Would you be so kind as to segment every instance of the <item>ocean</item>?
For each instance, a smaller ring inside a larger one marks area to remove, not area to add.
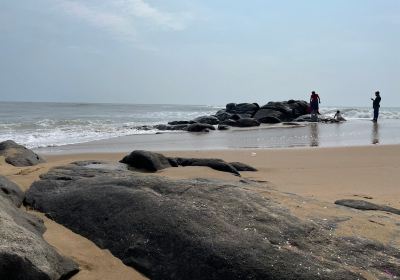
[[[78,103],[36,103],[14,102],[0,102],[0,141],[11,139],[30,148],[51,147],[88,142],[122,136],[140,134],[155,134],[157,130],[139,130],[134,127],[145,125],[153,125],[176,120],[190,120],[196,117],[215,113],[220,107],[191,105],[150,105],[128,104],[100,104]]]
[[[150,105],[128,104],[98,104],[76,103],[38,103],[16,102],[0,102],[0,141],[11,139],[30,148],[62,147],[66,145],[86,143],[91,141],[104,140],[122,136],[145,135],[156,134],[157,130],[140,130],[135,127],[146,125],[154,125],[176,120],[191,120],[199,116],[213,114],[225,106],[189,105]],[[378,143],[389,144],[400,144],[400,108],[381,108],[380,119],[380,128],[371,126],[372,109],[363,107],[346,108],[324,107],[319,111],[324,115],[333,116],[338,109],[348,121],[344,125],[322,124],[313,130],[302,128],[292,129],[280,127],[280,130],[257,131],[250,134],[246,133],[238,137],[236,132],[218,135],[211,133],[208,140],[211,147],[220,148],[259,148],[305,146],[336,146],[366,144],[374,142],[374,133],[379,135]],[[173,144],[182,139],[188,138],[188,142],[197,143],[198,139],[193,142],[191,136],[178,136],[172,142],[170,149],[179,149],[181,144]],[[241,140],[237,142],[232,142],[232,135]],[[168,132],[168,134],[177,134],[182,135],[182,132]],[[146,137],[147,141],[153,139]],[[270,126],[274,129],[278,126]],[[316,137],[319,141],[313,141]]]

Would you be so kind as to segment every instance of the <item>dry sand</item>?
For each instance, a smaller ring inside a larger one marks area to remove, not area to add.
[[[164,152],[165,155],[187,157],[207,157],[222,158],[228,161],[241,161],[257,168],[259,172],[243,172],[242,177],[266,184],[258,190],[263,195],[273,196],[278,199],[296,214],[308,219],[338,217],[348,217],[351,212],[351,220],[340,225],[335,234],[364,236],[400,248],[400,216],[377,211],[365,212],[355,210],[349,212],[333,205],[334,200],[344,198],[363,199],[376,203],[400,208],[400,145],[384,146],[329,148],[250,150],[194,151]],[[101,250],[90,241],[45,218],[45,222],[48,229],[44,238],[63,254],[72,258],[80,264],[82,271],[72,279],[145,279],[139,273],[123,264],[106,250]],[[92,159],[114,161],[120,160],[125,154],[87,154],[52,156],[46,156],[48,162],[34,167],[18,168],[9,165],[0,160],[0,174],[5,175],[26,190],[34,180],[53,166],[66,164],[78,160]],[[174,178],[191,178],[200,177],[236,180],[240,178],[223,172],[219,172],[205,167],[181,167],[165,169],[157,174]],[[305,197],[303,205],[291,205],[290,196],[300,195]]]

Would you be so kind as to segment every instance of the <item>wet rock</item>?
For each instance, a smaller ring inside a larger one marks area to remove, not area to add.
[[[373,203],[362,200],[346,199],[341,199],[343,200],[339,200],[335,201],[335,204],[344,206],[357,209],[360,210],[374,210],[388,212],[395,214],[400,215],[400,209],[393,208],[388,206],[375,204]]]
[[[180,124],[172,125],[158,124],[160,125],[155,125],[153,128],[160,130],[170,131],[183,130],[187,130],[188,124]]]
[[[238,104],[230,103],[226,105],[226,112],[236,114],[246,114],[250,117],[252,117],[259,108],[259,105],[256,103],[242,103]]]
[[[332,228],[314,221],[299,219],[273,197],[262,196],[252,190],[259,185],[205,179],[175,180],[132,172],[101,170],[90,170],[92,176],[78,177],[86,173],[81,166],[70,165],[54,169],[33,184],[27,193],[27,203],[36,209],[46,213],[56,221],[93,241],[102,248],[108,249],[126,264],[138,269],[151,279],[210,279],[293,279],[306,280],[313,279],[342,280],[365,279],[358,271],[368,271],[371,277],[380,278],[388,271],[398,276],[400,271],[400,255],[398,250],[366,239],[337,237],[331,234]],[[74,179],[66,181],[57,179],[73,174]]]
[[[24,199],[24,194],[19,187],[19,186],[9,180],[5,177],[0,175],[0,196],[2,196],[6,198],[12,202],[16,207],[20,207]]]
[[[260,122],[253,118],[242,118],[238,120],[237,121],[237,125],[240,127],[249,127],[260,126]]]
[[[233,166],[221,159],[199,158],[176,158],[177,163],[182,166],[205,166],[219,171],[228,172],[238,176],[240,176],[240,174]]]
[[[219,120],[219,121],[223,121],[227,120],[231,118],[233,114],[229,113],[227,113],[225,109],[221,109],[223,110],[219,110],[215,115]]]
[[[19,209],[8,199],[0,195],[0,279],[32,279],[47,280],[68,279],[78,272],[78,266],[71,260],[61,256],[48,244],[43,240],[42,235],[45,230],[43,223],[41,220]]]
[[[259,114],[256,118],[258,119],[263,117],[263,116],[267,117],[271,116],[279,119],[282,121],[292,121],[296,118],[302,115],[307,114],[308,108],[309,107],[307,102],[298,100],[288,100],[290,101],[276,102],[270,102],[260,108]]]
[[[191,124],[187,127],[187,131],[190,132],[205,132],[205,130],[215,130],[215,127],[212,125],[208,124],[196,123],[192,123],[194,124]]]
[[[200,116],[202,117],[198,117],[193,120],[195,122],[203,124],[215,125],[219,124],[219,119],[217,117],[213,116]]]
[[[120,162],[128,165],[135,168],[152,172],[155,172],[172,166],[170,162],[164,155],[157,153],[146,151],[141,150],[137,150],[132,152],[128,155],[123,158]]]
[[[233,166],[237,171],[256,171],[258,170],[253,167],[249,165],[239,162],[230,162],[229,164]]]
[[[260,109],[253,117],[261,123],[273,123],[282,122],[283,118],[284,120],[284,115],[282,112],[270,109]]]
[[[45,162],[43,158],[42,158],[36,154],[31,150],[23,146],[18,144],[11,140],[8,140],[0,143],[0,156],[4,156],[6,162],[14,166],[19,167],[32,166],[41,163]]]
[[[219,124],[227,126],[238,127],[238,123],[237,121],[232,119],[228,119],[228,120],[223,121]]]
[[[229,130],[229,126],[224,124],[219,124],[218,126],[218,130]]]
[[[190,124],[194,123],[194,121],[172,121],[167,123],[170,125],[181,125]]]

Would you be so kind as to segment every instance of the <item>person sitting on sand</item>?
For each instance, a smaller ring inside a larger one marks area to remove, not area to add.
[[[334,116],[334,119],[339,122],[344,121],[346,121],[346,119],[342,116],[340,111],[338,110]]]
[[[311,114],[320,114],[319,111],[319,107],[320,99],[319,95],[314,92],[316,91],[312,91],[312,93],[310,99]]]

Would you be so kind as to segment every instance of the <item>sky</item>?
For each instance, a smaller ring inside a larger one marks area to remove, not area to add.
[[[0,101],[99,102],[152,104],[197,104],[220,105],[232,102],[256,102],[263,104],[268,102],[292,99],[309,99],[309,94],[313,89],[321,95],[321,106],[369,106],[376,90],[381,91],[383,107],[400,107],[400,0],[394,0],[270,0],[235,1],[231,0],[13,0],[0,0]]]

